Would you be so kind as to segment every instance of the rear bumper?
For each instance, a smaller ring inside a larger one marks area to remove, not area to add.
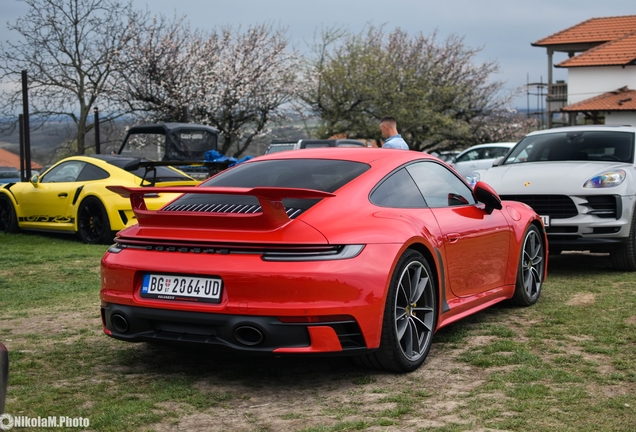
[[[278,354],[311,353],[323,353],[349,355],[355,355],[368,351],[358,325],[353,318],[339,317],[335,320],[316,323],[295,323],[281,322],[277,317],[221,314],[136,307],[110,303],[101,308],[102,323],[106,334],[117,339],[132,342],[175,341],[205,344],[231,350],[245,352]]]

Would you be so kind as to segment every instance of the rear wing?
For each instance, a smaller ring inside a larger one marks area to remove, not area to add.
[[[168,166],[179,169],[181,166],[206,167],[209,173],[215,173],[227,169],[231,162],[228,160],[219,162],[215,161],[156,161],[137,159],[125,165],[123,169],[127,171],[134,171],[140,168],[146,168],[142,179],[142,183],[148,181],[152,187],[156,182],[156,171],[155,167],[160,166]],[[149,179],[149,173],[151,176]]]
[[[296,188],[264,187],[245,188],[227,187],[157,187],[132,188],[121,186],[105,186],[111,191],[131,200],[132,208],[141,227],[200,228],[234,230],[271,230],[281,227],[290,221],[282,202],[285,198],[308,199],[321,199],[335,196],[335,194],[317,190]],[[186,211],[168,211],[162,210],[152,211],[148,210],[144,198],[145,194],[158,194],[156,193],[201,194],[211,194],[253,196],[257,198],[261,207],[261,213],[248,214],[204,213]]]

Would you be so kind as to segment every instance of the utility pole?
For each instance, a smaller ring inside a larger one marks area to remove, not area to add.
[[[23,125],[22,129],[24,138],[24,155],[26,175],[26,179],[31,179],[31,162],[30,139],[29,109],[28,106],[28,85],[27,70],[22,70],[22,85],[23,107]]]
[[[101,153],[100,144],[100,134],[99,113],[99,109],[96,105],[96,107],[94,107],[94,118],[95,140],[95,148],[96,154],[100,154]]]

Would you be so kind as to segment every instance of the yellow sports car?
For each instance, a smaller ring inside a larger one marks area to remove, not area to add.
[[[21,229],[28,230],[53,231],[76,233],[83,242],[92,244],[112,242],[115,232],[136,223],[130,200],[108,190],[105,186],[120,185],[133,187],[146,186],[195,186],[199,182],[176,169],[161,163],[116,155],[90,155],[64,158],[41,175],[34,175],[29,182],[8,183],[0,186],[0,232],[15,233]],[[176,198],[179,194],[159,194],[146,195],[146,202],[150,210],[156,210]]]

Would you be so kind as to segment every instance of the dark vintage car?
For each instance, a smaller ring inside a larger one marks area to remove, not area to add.
[[[209,154],[218,151],[218,130],[207,125],[184,123],[159,123],[157,124],[144,124],[131,127],[128,131],[117,153],[121,155],[157,161],[169,162],[174,166],[196,178],[204,178],[228,167],[229,163],[226,157],[221,160],[210,159]]]

